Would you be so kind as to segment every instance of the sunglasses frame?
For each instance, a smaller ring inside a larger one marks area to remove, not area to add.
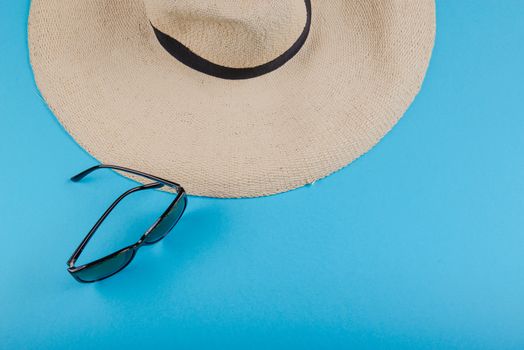
[[[110,277],[124,269],[134,258],[138,250],[144,245],[150,245],[158,242],[167,236],[183,215],[187,205],[187,196],[183,187],[176,183],[155,176],[131,169],[114,165],[101,164],[92,167],[72,177],[70,181],[78,182],[94,171],[100,169],[111,169],[128,173],[146,178],[155,182],[132,188],[125,192],[116,199],[102,215],[81,242],[67,262],[67,270],[78,282],[85,283],[90,283],[99,281]],[[74,266],[77,260],[88,243],[94,234],[115,207],[127,196],[135,192],[150,189],[157,189],[166,186],[176,190],[177,195],[170,205],[140,238],[137,242],[99,259],[80,266]],[[132,250],[132,255],[124,265],[114,272],[106,276],[93,280],[87,281],[80,278],[77,273],[109,260],[118,255]],[[183,201],[184,206],[177,220],[165,234],[155,241],[147,242],[146,239],[166,217],[181,201]]]

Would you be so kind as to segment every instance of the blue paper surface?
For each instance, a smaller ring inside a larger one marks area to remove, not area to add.
[[[109,171],[101,172],[78,184],[67,181],[70,176],[96,163],[60,126],[37,93],[28,59],[26,30],[29,1],[0,1],[0,349],[128,349],[149,347],[255,349],[279,348],[446,349],[524,349],[524,2],[516,0],[437,1],[437,34],[435,50],[422,91],[399,124],[374,149],[348,167],[311,186],[264,199],[224,200],[191,197],[186,215],[167,239],[153,247],[143,248],[127,269],[102,283],[79,285],[66,271],[65,261],[105,208],[134,183]],[[150,193],[124,205],[90,246],[85,259],[131,242],[170,198],[168,194]]]

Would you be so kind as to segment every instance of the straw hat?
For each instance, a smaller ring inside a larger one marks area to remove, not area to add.
[[[252,197],[282,192],[310,183],[343,167],[367,151],[387,133],[404,113],[420,89],[432,51],[435,31],[435,5],[433,0],[121,0],[32,0],[29,22],[30,57],[37,85],[53,112],[76,141],[100,161],[134,168],[181,183],[191,194],[218,197]]]

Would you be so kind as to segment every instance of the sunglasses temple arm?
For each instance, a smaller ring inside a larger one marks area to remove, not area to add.
[[[81,180],[88,175],[94,171],[100,169],[111,169],[120,171],[132,174],[139,176],[158,182],[162,183],[167,186],[179,189],[183,188],[178,184],[171,181],[167,180],[145,173],[135,170],[115,165],[101,164],[89,168],[72,177],[70,181],[77,182]]]
[[[150,189],[159,188],[164,186],[164,184],[159,182],[156,182],[148,184],[139,186],[131,189],[127,191],[117,198],[98,220],[77,248],[70,258],[67,263],[68,267],[74,267],[74,265],[87,244],[90,240],[96,231],[111,212],[116,206],[120,202],[127,196],[135,192],[143,190]]]

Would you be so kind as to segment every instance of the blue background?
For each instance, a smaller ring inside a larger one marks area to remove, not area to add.
[[[437,40],[432,60],[422,92],[397,126],[373,150],[345,169],[311,186],[264,199],[224,200],[191,197],[186,215],[169,237],[157,246],[142,249],[127,270],[101,283],[88,285],[76,283],[65,270],[65,261],[106,206],[133,183],[111,172],[101,172],[78,184],[68,182],[68,177],[96,162],[65,133],[41,100],[34,85],[28,58],[26,29],[29,1],[0,1],[0,347],[4,349],[43,348],[131,348],[156,344],[171,348],[316,348],[481,349],[524,348],[524,67],[524,2],[516,0],[437,1]],[[86,251],[86,260],[136,240],[170,195],[150,192],[123,206]]]

